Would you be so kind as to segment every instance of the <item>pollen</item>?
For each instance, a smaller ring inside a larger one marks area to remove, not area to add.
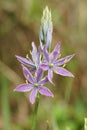
[[[29,57],[27,53],[26,56],[27,60]]]
[[[28,80],[26,80],[26,84],[28,84]]]
[[[66,60],[65,58],[63,67],[67,66],[66,65],[67,59]]]
[[[59,59],[61,56],[61,54],[59,54],[58,57]]]
[[[65,59],[64,62],[65,64],[67,61],[67,59]]]
[[[63,69],[66,65],[65,63],[63,66]]]

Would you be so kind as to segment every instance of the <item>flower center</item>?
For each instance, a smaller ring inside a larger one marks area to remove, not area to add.
[[[51,68],[55,65],[52,63],[50,63],[49,66]]]
[[[38,83],[36,83],[35,82],[34,87],[38,87]]]

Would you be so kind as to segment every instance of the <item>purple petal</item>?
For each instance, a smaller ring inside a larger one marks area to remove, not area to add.
[[[42,50],[43,50],[44,44],[44,34],[43,29],[44,28],[40,27],[40,45]]]
[[[33,73],[36,71],[36,67],[34,67],[29,70],[32,74]]]
[[[46,87],[44,87],[40,86],[39,89],[40,94],[47,96],[49,96],[54,97],[53,93]]]
[[[32,43],[32,49],[33,47],[32,52],[32,58],[35,64],[37,64],[38,60],[38,55],[36,46],[35,45],[33,41]]]
[[[46,44],[48,50],[51,46],[52,36],[52,29],[49,27],[48,27],[47,31]]]
[[[21,92],[26,92],[30,91],[33,87],[32,84],[22,84],[18,86],[14,89],[14,91]]]
[[[49,56],[46,45],[43,50],[43,54],[47,62],[49,62]]]
[[[58,54],[60,54],[60,44],[61,46],[60,42],[58,43],[57,44],[54,49],[50,55],[50,57],[52,60],[53,61],[57,59],[58,58]]]
[[[29,74],[28,80],[30,83],[34,83],[34,78],[30,71],[29,70],[28,76]]]
[[[49,81],[47,75],[46,77],[42,79],[39,83],[39,84],[43,85],[41,84],[45,84]]]
[[[72,55],[67,56],[56,61],[55,64],[59,66],[65,64],[71,60],[74,56],[76,54],[72,54]]]
[[[34,79],[32,74],[31,73],[26,67],[22,65],[23,71],[25,77],[30,83],[34,83]]]
[[[30,99],[30,101],[33,105],[34,104],[37,94],[38,91],[35,87],[35,90],[34,88],[30,94],[30,98],[29,96]]]
[[[29,70],[23,65],[22,64],[23,73],[26,79],[28,80],[29,76]]]
[[[53,72],[50,68],[48,71],[48,80],[53,84],[52,80],[53,76]]]
[[[43,75],[43,71],[40,67],[37,71],[37,81],[38,83],[41,79]]]
[[[53,71],[58,74],[63,76],[74,77],[74,75],[70,72],[64,68],[60,67],[57,68]]]
[[[32,61],[27,59],[20,56],[16,56],[17,60],[23,64],[30,67],[34,67],[35,66],[32,62]]]
[[[41,55],[40,57],[41,53],[41,49],[39,45],[38,50],[38,56],[37,60],[38,58],[38,63],[36,64],[40,65],[41,59]]]
[[[42,69],[46,71],[47,69],[48,71],[48,67],[47,63],[42,63],[40,66]]]

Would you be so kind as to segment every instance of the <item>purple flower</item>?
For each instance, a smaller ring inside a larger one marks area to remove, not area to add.
[[[41,68],[44,70],[48,70],[48,78],[51,83],[53,83],[52,80],[53,76],[53,72],[55,72],[57,74],[64,76],[74,77],[72,73],[67,70],[63,67],[60,66],[63,65],[64,65],[71,60],[74,55],[75,54],[67,56],[63,58],[59,59],[58,58],[60,54],[60,43],[57,43],[57,44],[52,52],[49,54],[46,47],[44,47],[43,54],[43,55],[45,59],[45,61],[41,64]]]
[[[37,49],[33,41],[32,44],[32,48],[33,48],[31,53],[32,59],[32,60],[28,58],[26,58],[19,56],[16,55],[17,60],[23,64],[31,68],[30,71],[31,72],[35,72],[36,68],[38,68],[40,64],[41,60],[40,59],[40,46],[37,51]]]
[[[43,79],[42,80],[43,74],[43,70],[40,68],[36,71],[35,76],[32,75],[28,69],[24,66],[21,67],[23,67],[23,71],[25,78],[30,82],[26,84],[25,83],[18,86],[14,89],[14,91],[21,92],[27,92],[31,91],[30,96],[29,98],[31,103],[33,104],[35,102],[35,98],[36,98],[38,92],[43,95],[48,96],[54,97],[53,96],[53,95],[51,91],[47,88],[44,86],[43,85],[47,83],[49,81],[47,77],[46,77]]]

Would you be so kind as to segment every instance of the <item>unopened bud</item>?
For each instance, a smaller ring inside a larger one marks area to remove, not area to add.
[[[49,11],[48,7],[46,7],[43,12],[43,15],[41,21],[40,34],[40,45],[43,50],[44,45],[46,45],[48,49],[51,47],[52,35],[53,28],[51,15],[51,11]]]

